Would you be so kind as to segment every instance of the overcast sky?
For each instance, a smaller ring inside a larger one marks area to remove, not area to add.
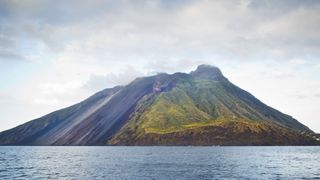
[[[121,0],[114,1],[84,0],[0,0],[0,131],[10,128],[58,109],[81,101],[99,90],[121,84],[125,84],[137,77],[149,75],[159,72],[188,72],[195,69],[197,65],[205,63],[218,66],[230,81],[248,91],[268,105],[294,117],[315,131],[320,133],[320,1],[303,0],[259,0],[255,1],[245,0],[210,1],[200,0],[196,1],[188,0],[135,0],[131,1]]]

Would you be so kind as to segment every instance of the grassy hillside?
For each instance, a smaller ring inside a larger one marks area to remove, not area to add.
[[[135,111],[131,116],[129,122],[107,143],[112,144],[122,144],[151,143],[151,140],[163,142],[159,140],[171,135],[175,136],[180,134],[182,139],[184,133],[202,133],[202,130],[208,128],[220,134],[209,133],[208,135],[214,135],[213,140],[218,136],[222,136],[226,141],[228,136],[234,135],[239,137],[245,134],[249,137],[251,135],[257,139],[264,134],[278,133],[279,138],[287,134],[291,142],[302,135],[297,131],[308,130],[294,119],[271,108],[265,105],[251,95],[233,85],[226,79],[216,81],[211,79],[188,76],[183,78],[177,77],[176,85],[169,91],[161,92],[158,96],[152,97],[147,97],[141,100]],[[254,142],[248,139],[248,143],[258,143],[265,144],[272,143],[272,141],[266,142]],[[208,141],[206,144],[215,143],[220,143]],[[225,129],[226,131],[218,131],[218,129]],[[146,141],[146,137],[152,138]],[[296,130],[290,130],[291,128]]]
[[[218,68],[206,65],[200,65],[197,69],[189,74],[183,73],[168,74],[164,73],[148,77],[137,78],[127,85],[104,90],[75,105],[49,114],[9,130],[0,133],[0,145],[304,145],[319,144],[314,137],[311,130],[293,118],[266,105],[249,93],[237,87],[224,77]]]
[[[193,145],[197,146],[226,145],[268,145],[320,145],[311,135],[304,135],[292,130],[268,123],[249,121],[236,121],[232,120],[230,121],[216,121],[212,123],[205,124],[188,127],[183,130],[179,131],[165,133],[153,132],[146,133],[137,137],[134,131],[127,131],[127,133],[123,133],[108,142],[109,144],[118,145],[177,145],[175,146]]]

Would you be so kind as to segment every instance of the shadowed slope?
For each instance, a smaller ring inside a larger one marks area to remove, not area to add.
[[[118,91],[123,88],[120,85],[111,89],[106,89],[97,93],[85,100],[79,103],[69,107],[56,111],[44,116],[34,120],[18,126],[14,128],[0,133],[0,144],[5,145],[36,145],[35,141],[40,138],[44,136],[51,130],[58,126],[64,122],[76,116],[80,113],[87,110],[87,109],[100,103],[105,99],[112,95]],[[44,143],[46,144],[41,145],[48,145],[48,143]]]
[[[309,134],[314,134],[311,130],[293,118],[274,109],[264,104],[249,93],[232,84],[221,72],[216,66],[200,65],[197,70],[190,73],[160,74],[148,77],[138,78],[126,86],[112,88],[100,92],[78,104],[52,113],[12,129],[0,133],[0,145],[6,145],[310,145],[319,143]]]

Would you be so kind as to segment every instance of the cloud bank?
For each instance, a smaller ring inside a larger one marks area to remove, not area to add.
[[[117,1],[81,0],[62,1],[40,0],[2,0],[0,4],[0,68],[1,76],[0,95],[6,99],[14,98],[13,105],[8,107],[7,101],[0,101],[0,107],[3,121],[7,122],[1,129],[5,129],[65,106],[75,103],[101,89],[127,83],[137,77],[163,72],[190,71],[200,64],[205,63],[219,66],[226,75],[236,84],[248,90],[268,104],[292,115],[315,130],[320,132],[320,124],[317,120],[316,107],[320,107],[320,60],[320,2],[315,0],[286,0],[282,1],[270,0],[233,0],[223,1],[189,0],[185,1],[179,0],[167,1],[163,0],[139,1],[121,0]],[[15,115],[16,108],[21,108],[22,118]]]

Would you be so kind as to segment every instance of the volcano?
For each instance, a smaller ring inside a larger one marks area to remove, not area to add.
[[[208,65],[199,65],[196,70],[189,73],[159,74],[153,76],[138,78],[125,86],[118,86],[100,91],[82,102],[54,112],[16,127],[0,133],[0,145],[145,145],[170,145],[174,146],[191,145],[197,146],[226,145],[316,145],[320,143],[313,136],[313,132],[294,118],[266,105],[252,95],[233,84],[223,75],[219,68]]]

